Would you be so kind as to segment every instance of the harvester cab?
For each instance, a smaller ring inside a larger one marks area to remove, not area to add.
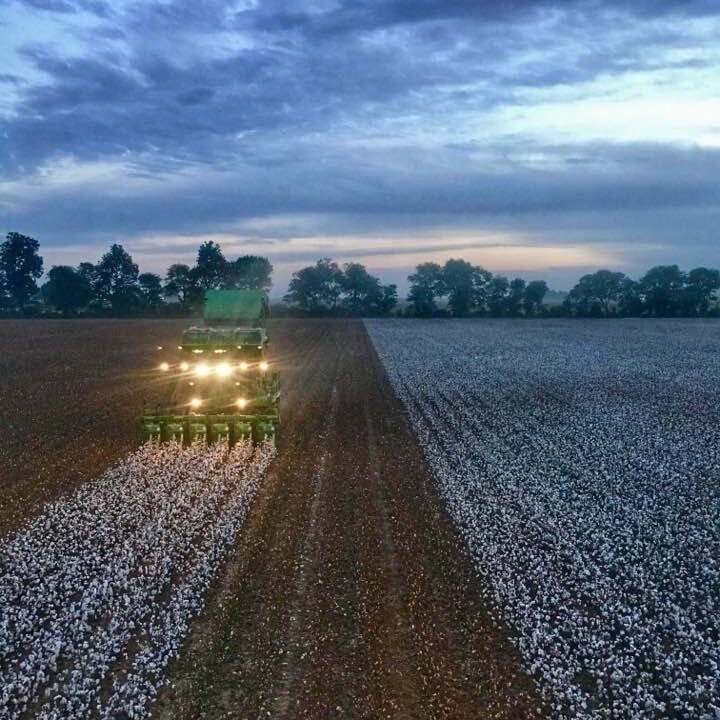
[[[264,356],[268,338],[264,324],[268,314],[268,298],[263,290],[208,290],[205,294],[203,325],[184,330],[176,351],[171,354],[163,349],[157,372],[175,377],[177,403],[163,411],[143,414],[142,429],[144,440],[177,440],[188,444],[198,440],[214,441],[226,439],[232,447],[240,438],[252,438],[255,443],[276,435],[279,427],[279,377]]]

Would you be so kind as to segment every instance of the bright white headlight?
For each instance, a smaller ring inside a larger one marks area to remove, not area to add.
[[[164,372],[167,372],[169,369],[169,363],[165,362],[162,362],[159,367],[160,370]]]
[[[239,398],[236,402],[237,406],[241,409],[245,408],[247,404],[247,400],[244,398]]]
[[[180,369],[185,372],[189,370],[190,366],[188,362],[184,361],[180,363]]]
[[[269,364],[264,361],[259,364],[259,368],[261,372],[266,372],[269,368]]]
[[[246,371],[248,368],[248,364],[246,361],[242,361],[241,363],[240,361],[239,367],[241,371]]]
[[[190,402],[191,407],[195,409],[199,408],[202,404],[202,400],[199,398],[192,398]]]
[[[232,369],[229,363],[224,362],[219,364],[216,369],[217,375],[221,377],[227,377],[232,373]]]
[[[208,376],[210,372],[210,367],[205,363],[198,363],[195,368],[195,374],[199,377],[204,377]]]

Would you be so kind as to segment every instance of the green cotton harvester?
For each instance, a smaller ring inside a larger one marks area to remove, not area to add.
[[[277,435],[279,426],[279,375],[271,369],[264,355],[268,339],[264,324],[268,314],[268,296],[263,290],[208,290],[205,294],[203,326],[194,326],[183,331],[181,341],[172,355],[162,347],[158,373],[175,378],[177,403],[167,410],[143,414],[142,429],[144,440],[181,441],[187,444],[197,440],[213,441],[226,440],[232,447],[240,438],[252,438],[255,443]]]

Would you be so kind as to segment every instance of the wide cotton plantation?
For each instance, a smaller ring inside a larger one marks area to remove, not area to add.
[[[720,327],[711,322],[642,321],[566,322],[460,321],[371,321],[369,332],[422,445],[441,494],[465,540],[489,596],[509,622],[528,669],[535,675],[559,718],[681,718],[707,720],[720,718]]]

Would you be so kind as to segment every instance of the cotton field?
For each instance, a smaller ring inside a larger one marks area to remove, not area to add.
[[[144,718],[163,679],[166,665],[176,654],[191,620],[203,607],[203,596],[236,536],[262,476],[275,451],[269,442],[254,449],[250,443],[238,443],[231,451],[219,444],[212,447],[146,444],[94,482],[88,483],[67,499],[51,504],[19,533],[0,543],[0,718]]]
[[[464,539],[492,603],[502,610],[526,664],[560,718],[683,718],[701,720],[720,719],[720,324],[709,321],[437,321],[373,321],[366,324],[395,389],[404,404],[443,498]]]

